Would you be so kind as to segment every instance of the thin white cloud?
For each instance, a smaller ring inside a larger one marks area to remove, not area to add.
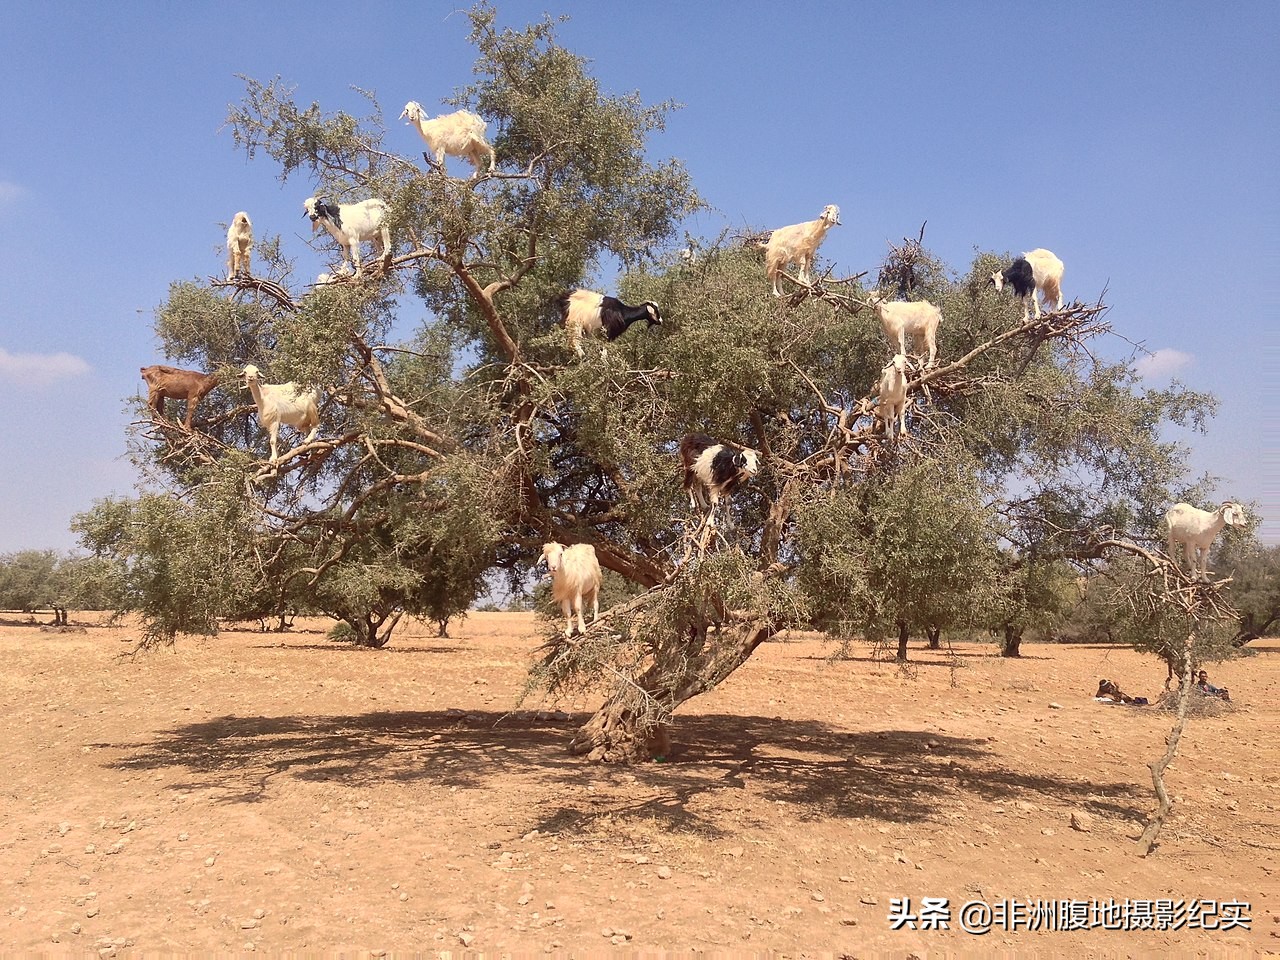
[[[1143,356],[1136,361],[1135,370],[1143,379],[1152,380],[1164,378],[1170,376],[1189,364],[1194,360],[1194,356],[1172,348],[1160,348],[1152,354]]]
[[[0,381],[19,386],[46,386],[58,381],[87,374],[91,369],[88,363],[80,357],[64,352],[49,354],[31,354],[11,353],[0,347]]]
[[[0,205],[7,204],[17,200],[24,195],[25,191],[20,185],[11,181],[4,180],[0,180]]]

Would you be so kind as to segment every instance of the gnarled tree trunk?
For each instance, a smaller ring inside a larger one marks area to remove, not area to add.
[[[658,645],[655,662],[631,684],[623,684],[577,732],[569,746],[570,752],[592,761],[630,763],[668,755],[670,743],[666,720],[680,704],[717,686],[747,660],[759,645],[777,631],[770,621],[762,619],[726,625],[718,632],[696,634],[689,644]]]
[[[1020,645],[1022,641],[1023,629],[1012,625],[1006,624],[1004,628],[1004,638],[1001,649],[1001,656],[1011,658],[1020,657]]]

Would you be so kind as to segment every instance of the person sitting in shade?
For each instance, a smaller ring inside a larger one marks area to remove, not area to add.
[[[1094,699],[1108,699],[1118,703],[1123,703],[1127,704],[1132,703],[1134,699],[1123,692],[1119,686],[1113,681],[1106,679],[1100,679],[1099,686]]]
[[[1197,687],[1203,695],[1208,696],[1218,697],[1226,701],[1230,701],[1230,697],[1227,688],[1216,687],[1209,682],[1209,678],[1206,670],[1202,669],[1198,672],[1196,683]]]

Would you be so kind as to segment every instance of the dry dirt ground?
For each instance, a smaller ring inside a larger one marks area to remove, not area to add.
[[[671,758],[635,768],[589,766],[564,751],[570,731],[596,704],[527,702],[523,708],[569,714],[512,713],[539,628],[527,614],[474,614],[440,641],[428,625],[409,625],[381,652],[331,644],[316,620],[282,636],[237,630],[124,659],[137,632],[90,625],[87,632],[55,634],[16,624],[1,627],[0,951],[11,954],[299,953],[334,956],[919,956],[1242,956],[1280,953],[1279,640],[1256,643],[1257,655],[1211,670],[1239,704],[1232,713],[1194,719],[1167,779],[1177,803],[1156,855],[1143,860],[1132,839],[1154,803],[1146,763],[1162,752],[1169,714],[1097,704],[1090,697],[1102,675],[1154,700],[1165,678],[1156,661],[1119,648],[1029,645],[1022,660],[1001,660],[990,646],[966,644],[941,655],[912,644],[913,676],[866,657],[832,663],[814,635],[769,643],[725,684],[678,714]],[[1251,929],[961,930],[957,914],[965,902],[1122,901],[1248,901]],[[891,898],[949,898],[950,929],[893,929]]]

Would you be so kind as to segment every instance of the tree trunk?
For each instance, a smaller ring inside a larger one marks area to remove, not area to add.
[[[376,649],[384,647],[391,637],[393,631],[402,615],[399,610],[393,614],[380,616],[372,613],[367,614],[362,617],[352,617],[344,620],[352,627],[354,635],[353,641],[356,645]]]
[[[898,638],[897,661],[904,662],[908,661],[907,648],[909,636],[909,627],[905,620],[898,620],[899,635]]]
[[[931,650],[937,650],[941,649],[940,638],[941,629],[935,625],[927,625],[925,629],[928,640],[928,648]]]
[[[1023,628],[1006,624],[1004,628],[1004,638],[1001,650],[1001,656],[1011,658],[1020,657],[1020,645],[1022,641]]]
[[[767,619],[725,625],[720,632],[697,632],[689,642],[658,645],[655,662],[633,683],[622,683],[588,722],[581,726],[568,746],[571,754],[584,755],[592,762],[631,763],[669,755],[670,740],[666,721],[680,704],[715,687],[742,665],[759,645],[777,632]]]
[[[447,627],[448,627],[449,617],[437,618],[437,626],[438,630],[437,635],[438,638],[448,638]]]

